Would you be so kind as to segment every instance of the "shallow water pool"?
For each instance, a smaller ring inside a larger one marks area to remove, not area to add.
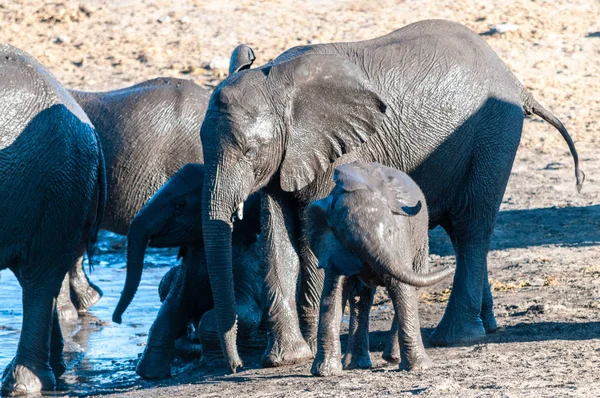
[[[114,391],[114,387],[124,387],[138,383],[140,379],[135,372],[135,363],[139,354],[143,351],[149,329],[160,306],[157,288],[160,280],[169,267],[176,264],[177,249],[148,249],[145,261],[145,267],[140,287],[133,301],[123,316],[123,323],[119,325],[111,322],[112,314],[124,285],[126,260],[125,248],[125,238],[108,232],[102,232],[96,250],[94,261],[95,267],[90,276],[91,280],[103,290],[104,296],[86,315],[73,322],[61,322],[65,343],[65,355],[68,366],[67,372],[60,378],[58,387],[63,393],[82,394]],[[0,370],[3,370],[15,355],[19,338],[22,320],[21,288],[10,270],[0,271]]]

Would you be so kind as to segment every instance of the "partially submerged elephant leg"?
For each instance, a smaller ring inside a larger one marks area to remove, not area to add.
[[[369,351],[369,322],[370,310],[372,305],[375,289],[368,287],[355,277],[347,278],[350,292],[348,299],[350,306],[350,317],[347,349],[342,361],[344,369],[368,369],[372,367],[372,364]]]
[[[52,328],[50,351],[50,365],[56,378],[60,377],[65,372],[66,368],[66,364],[64,358],[63,352],[64,346],[64,342],[61,328],[59,320],[59,315],[57,310],[55,309],[53,317]]]
[[[188,322],[191,317],[191,313],[190,306],[183,305],[187,275],[187,267],[179,266],[174,270],[175,274],[172,281],[167,295],[163,302],[156,319],[152,325],[148,337],[147,344],[136,368],[136,373],[145,379],[163,379],[171,377],[170,365],[173,355],[176,340],[185,333]]]
[[[263,204],[261,208],[266,211],[262,218],[262,231],[276,231],[272,233],[268,232],[261,234],[262,243],[265,255],[266,274],[264,291],[267,317],[268,337],[267,347],[262,361],[264,367],[274,367],[304,362],[314,357],[311,350],[300,332],[296,302],[296,295],[297,277],[299,270],[299,259],[295,248],[292,243],[290,235],[297,225],[292,211],[286,205],[283,198],[269,193],[263,192],[262,198]]]
[[[78,318],[78,313],[76,308],[71,300],[70,291],[70,277],[68,273],[64,278],[61,287],[60,292],[58,296],[56,305],[58,316],[62,319],[68,321],[74,320]]]
[[[382,354],[382,358],[388,362],[393,363],[399,363],[400,361],[399,331],[399,325],[396,317],[394,317],[390,330],[386,338],[386,343]]]
[[[20,277],[20,282],[23,289],[23,324],[16,356],[3,373],[1,392],[8,394],[24,394],[46,390],[54,390],[56,383],[56,378],[50,365],[50,347],[52,326],[56,308],[56,296],[61,280],[55,282],[57,292],[52,293],[50,282],[46,281],[43,287],[28,283]]]
[[[316,376],[328,376],[342,373],[340,335],[340,324],[343,313],[342,302],[342,291],[346,277],[337,275],[333,270],[329,269],[325,271],[324,287],[320,305],[320,316],[317,343],[317,353],[311,369],[311,373]]]
[[[399,282],[394,280],[390,280],[385,284],[394,306],[396,319],[399,327],[398,332],[400,351],[400,363],[399,368],[402,370],[423,370],[431,367],[432,363],[424,349],[421,333],[418,312],[418,296],[414,287]]]
[[[83,254],[85,249],[85,243],[82,243],[82,247],[79,248],[80,254],[75,264],[69,271],[71,297],[78,312],[85,312],[94,305],[102,298],[103,294],[102,290],[100,288],[90,281],[84,270]]]

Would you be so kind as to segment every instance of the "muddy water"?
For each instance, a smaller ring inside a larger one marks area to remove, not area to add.
[[[68,371],[60,378],[58,388],[63,393],[85,395],[89,393],[114,391],[120,387],[128,387],[140,382],[134,367],[138,356],[143,350],[149,328],[160,306],[157,288],[160,280],[169,267],[176,264],[176,250],[149,249],[146,256],[145,268],[140,287],[131,305],[123,317],[123,322],[120,326],[111,322],[112,314],[124,284],[126,263],[123,237],[103,232],[96,249],[96,254],[94,259],[95,267],[89,278],[104,291],[104,297],[84,316],[74,322],[62,323],[62,328],[65,339],[65,355],[68,365]],[[14,275],[8,270],[0,271],[0,370],[3,370],[12,359],[16,352],[22,321],[21,289]]]

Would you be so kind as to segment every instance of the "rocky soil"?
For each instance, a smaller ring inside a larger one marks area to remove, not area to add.
[[[455,19],[481,34],[533,94],[562,120],[575,139],[587,178],[582,194],[576,194],[571,158],[561,137],[552,127],[537,118],[528,118],[493,240],[489,266],[500,330],[479,344],[450,348],[427,348],[436,365],[428,371],[410,373],[400,372],[380,359],[382,337],[392,316],[386,296],[381,293],[372,318],[373,371],[346,371],[343,376],[326,379],[310,378],[309,364],[279,369],[260,369],[260,351],[245,355],[246,368],[236,375],[227,375],[217,359],[200,368],[198,361],[185,364],[169,383],[148,383],[133,379],[121,385],[98,386],[96,392],[124,394],[128,396],[265,396],[269,397],[298,396],[482,396],[600,396],[600,305],[598,287],[600,283],[600,204],[598,180],[600,159],[596,149],[600,124],[600,2],[593,0],[509,0],[505,1],[461,0],[442,2],[433,0],[381,1],[289,1],[121,0],[65,1],[0,0],[0,42],[8,42],[29,52],[49,68],[67,87],[86,90],[116,89],[158,76],[174,76],[193,80],[211,89],[226,75],[229,52],[242,41],[254,48],[258,65],[268,61],[286,49],[299,44],[368,39],[382,35],[413,21],[430,18]],[[451,286],[449,282],[421,292],[422,327],[425,338],[441,318]],[[436,264],[453,264],[452,249],[442,231],[433,230],[430,257]]]

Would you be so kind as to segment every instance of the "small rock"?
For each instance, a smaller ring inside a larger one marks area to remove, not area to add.
[[[190,19],[188,16],[184,16],[178,21],[183,24],[187,24],[190,23],[191,20]]]
[[[157,22],[163,24],[169,23],[171,20],[171,18],[167,15],[168,16],[163,16],[157,19]]]
[[[84,62],[84,58],[81,58],[81,59],[73,61],[72,60],[72,64],[76,66],[76,67],[80,67],[83,66]]]
[[[89,17],[90,16],[97,11],[97,7],[96,9],[94,6],[87,4],[80,4],[79,6],[79,10]]]
[[[149,62],[149,58],[146,53],[142,53],[138,55],[136,59],[141,63],[147,63]]]
[[[481,33],[482,36],[489,36],[499,34],[503,34],[511,31],[515,31],[519,29],[520,26],[515,24],[502,23],[491,27],[487,32]]]
[[[502,23],[504,24],[499,24],[492,27],[491,30],[496,33],[501,34],[503,34],[507,32],[514,31],[518,30],[520,26],[516,24]]]
[[[54,43],[59,44],[67,44],[71,42],[71,38],[67,35],[60,35],[54,39]]]

